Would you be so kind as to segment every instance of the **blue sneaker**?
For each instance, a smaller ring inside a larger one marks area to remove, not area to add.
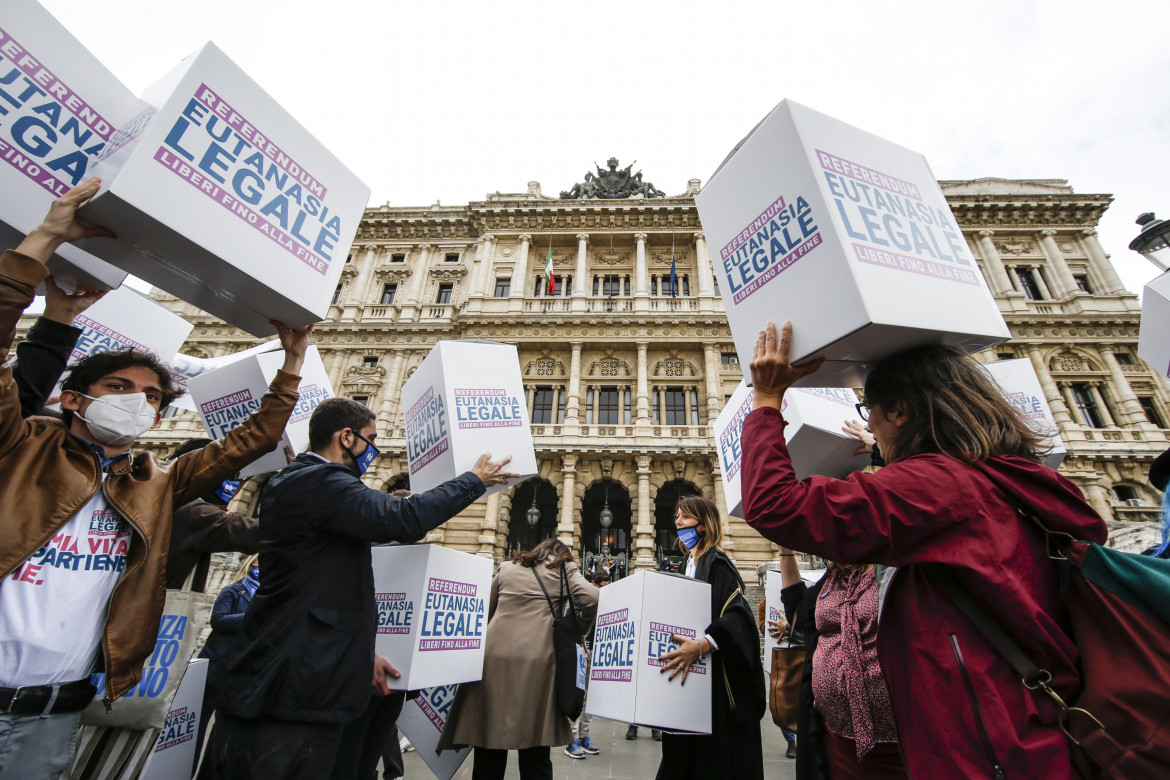
[[[575,741],[564,748],[564,754],[574,759],[582,759],[586,758],[586,753],[579,742]]]
[[[582,739],[579,744],[583,751],[591,755],[598,755],[601,751],[592,742],[590,737],[586,737],[583,741]]]

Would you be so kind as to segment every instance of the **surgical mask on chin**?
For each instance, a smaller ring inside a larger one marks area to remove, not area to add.
[[[130,443],[153,427],[157,412],[150,404],[144,392],[125,394],[109,394],[97,397],[79,394],[93,402],[88,409],[88,417],[75,412],[76,416],[84,422],[92,436],[98,441],[108,446],[119,447]]]
[[[693,549],[699,541],[699,533],[696,526],[686,528],[678,529],[678,536],[680,540],[687,549]]]

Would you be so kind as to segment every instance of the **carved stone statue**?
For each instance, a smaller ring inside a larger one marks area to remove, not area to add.
[[[665,193],[650,184],[643,181],[641,171],[631,174],[633,163],[619,170],[617,158],[612,157],[607,160],[608,171],[595,163],[596,174],[587,171],[583,181],[575,184],[571,190],[561,192],[560,199],[622,199],[639,197],[648,198],[658,198],[665,197]]]

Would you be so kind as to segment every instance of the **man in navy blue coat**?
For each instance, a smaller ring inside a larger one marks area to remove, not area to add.
[[[402,500],[365,485],[359,477],[377,453],[375,417],[368,407],[350,399],[332,398],[321,403],[310,418],[310,449],[267,482],[260,496],[260,567],[265,576],[250,605],[224,674],[211,756],[217,777],[274,780],[329,777],[344,724],[363,714],[375,673],[374,642],[377,618],[370,550],[370,542],[415,542],[482,496],[486,488],[519,476],[502,470],[511,458],[493,462],[485,452],[471,470],[429,491]]]

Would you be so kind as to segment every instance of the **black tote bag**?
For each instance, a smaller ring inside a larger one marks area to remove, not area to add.
[[[552,613],[553,623],[552,627],[555,664],[555,687],[557,708],[561,714],[573,721],[580,717],[584,705],[585,687],[579,684],[579,673],[584,652],[580,642],[581,634],[578,619],[580,608],[568,587],[566,570],[563,563],[561,569],[561,591],[558,601],[568,595],[568,608],[563,615],[559,615],[538,572],[533,567],[533,572],[545,596]]]

